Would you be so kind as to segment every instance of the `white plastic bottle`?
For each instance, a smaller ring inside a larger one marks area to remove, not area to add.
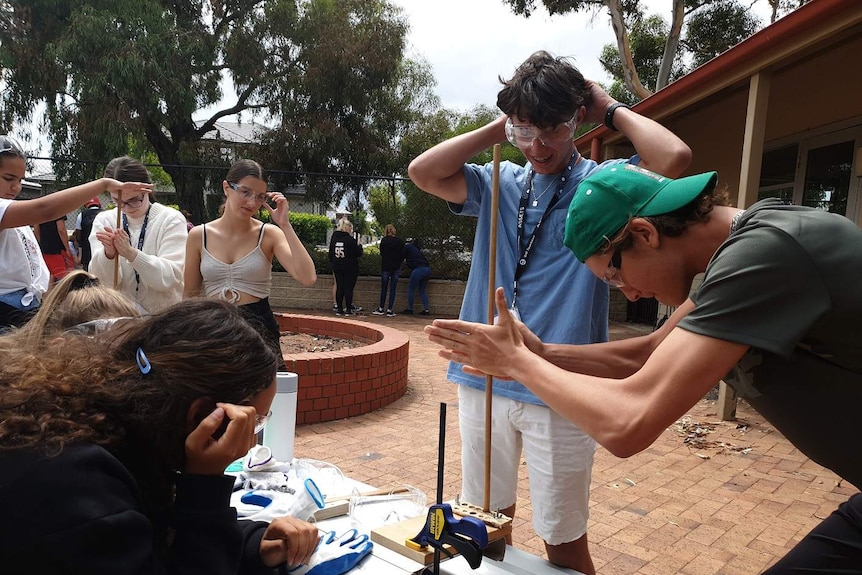
[[[277,392],[271,406],[272,415],[263,431],[263,444],[271,449],[273,457],[278,461],[288,463],[293,459],[297,402],[298,376],[291,372],[278,372],[276,376],[277,384]]]

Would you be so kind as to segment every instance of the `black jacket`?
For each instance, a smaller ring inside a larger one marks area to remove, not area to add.
[[[358,270],[358,258],[362,255],[363,249],[351,235],[343,231],[335,231],[332,236],[329,248],[329,259],[333,271],[340,270]]]
[[[3,511],[3,520],[0,524],[0,569],[3,573],[80,574],[206,573],[210,574],[277,573],[260,563],[259,546],[267,524],[258,522],[238,521],[230,502],[233,477],[178,474],[176,482],[176,497],[167,522],[174,532],[173,542],[165,556],[158,555],[153,541],[157,528],[144,512],[139,485],[124,464],[102,447],[86,443],[66,447],[58,456],[48,457],[29,451],[0,452],[0,507]]]
[[[408,243],[405,245],[406,259],[406,264],[411,270],[422,267],[430,267],[428,262],[424,255],[419,248],[412,243]]]
[[[386,236],[380,240],[381,270],[391,272],[399,270],[405,257],[405,246],[404,241],[396,236]]]

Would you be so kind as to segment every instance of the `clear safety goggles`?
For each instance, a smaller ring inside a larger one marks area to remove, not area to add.
[[[106,318],[98,319],[85,322],[73,326],[65,331],[66,334],[71,334],[82,335],[92,337],[99,335],[107,331],[116,323],[125,320],[133,320],[138,318],[126,317]]]
[[[228,182],[228,186],[235,192],[237,193],[243,202],[250,200],[253,200],[255,204],[261,205],[268,199],[268,193],[258,194],[252,189],[234,182]]]
[[[531,124],[514,124],[510,116],[505,125],[505,131],[508,141],[513,145],[517,147],[523,148],[531,146],[535,139],[539,139],[542,144],[546,146],[558,145],[569,141],[573,138],[576,127],[575,117],[572,117],[568,122],[561,123],[550,129],[542,130]]]

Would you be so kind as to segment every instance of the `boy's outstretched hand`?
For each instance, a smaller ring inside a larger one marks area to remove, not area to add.
[[[443,358],[463,364],[463,370],[467,373],[480,376],[491,375],[503,379],[508,378],[513,364],[521,353],[529,353],[525,340],[525,334],[531,342],[531,346],[541,345],[540,341],[518,320],[509,311],[503,288],[498,288],[495,292],[495,302],[498,314],[496,325],[489,325],[458,320],[446,320],[438,319],[424,329],[430,341],[443,347],[439,354]]]

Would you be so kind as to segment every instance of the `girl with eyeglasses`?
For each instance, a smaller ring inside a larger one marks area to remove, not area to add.
[[[36,226],[43,222],[55,220],[75,210],[89,199],[106,190],[118,197],[128,198],[149,192],[152,188],[151,184],[132,181],[123,182],[107,177],[38,198],[25,201],[14,201],[22,189],[26,167],[26,157],[23,146],[14,138],[8,135],[0,135],[0,329],[23,325],[37,309],[49,285],[50,274],[44,262],[36,239],[30,226]]]
[[[184,254],[187,230],[185,217],[178,211],[153,201],[148,193],[141,193],[135,196],[120,198],[112,193],[111,198],[117,207],[99,213],[95,218],[89,240],[91,247],[92,257],[88,270],[107,285],[114,287],[139,304],[146,312],[156,313],[182,299]],[[151,181],[147,168],[140,161],[127,156],[111,159],[104,173],[121,181]],[[115,260],[119,260],[117,285],[113,286]],[[117,228],[117,209],[121,210],[121,225]]]
[[[313,285],[317,278],[313,261],[291,225],[288,201],[281,192],[267,192],[267,182],[263,167],[253,160],[242,159],[231,166],[222,185],[225,200],[221,216],[209,223],[193,227],[189,233],[186,248],[183,297],[202,295],[237,304],[245,314],[261,322],[268,332],[271,344],[280,356],[279,338],[280,332],[269,303],[271,286],[272,258],[276,257],[284,269],[301,284],[307,286]],[[262,208],[269,212],[274,225],[266,225],[255,217]]]
[[[187,300],[154,316],[118,322],[94,336],[68,330],[53,340],[50,350],[10,334],[0,338],[0,389],[0,504],[5,516],[0,528],[0,551],[4,573],[192,573],[225,574],[270,572],[268,568],[306,563],[318,542],[317,527],[293,518],[278,518],[270,524],[238,520],[229,500],[235,479],[224,475],[225,468],[255,445],[259,414],[267,414],[276,391],[275,374],[279,358],[234,306],[214,300]]]

